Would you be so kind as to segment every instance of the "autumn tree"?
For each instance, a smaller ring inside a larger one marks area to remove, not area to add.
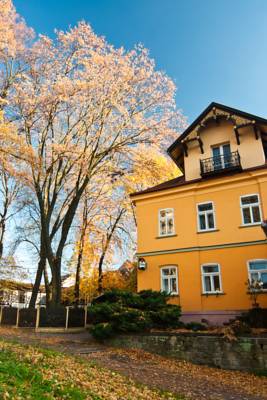
[[[77,253],[77,260],[75,266],[75,283],[74,294],[75,302],[78,303],[80,296],[80,284],[82,269],[85,261],[91,264],[95,261],[95,246],[88,241],[89,234],[95,232],[95,221],[101,214],[103,206],[104,206],[103,201],[109,195],[110,191],[109,187],[103,178],[102,181],[93,181],[83,194],[78,213],[78,224],[76,246],[74,250],[74,254]],[[83,260],[85,256],[86,260]]]
[[[14,167],[8,155],[2,155],[0,165],[0,260],[2,259],[4,251],[4,241],[7,228],[7,224],[20,212],[25,204],[22,194],[22,186],[19,182],[19,174],[15,174]],[[2,110],[0,113],[0,135],[9,135],[11,129],[13,129],[12,124],[8,124],[4,119]]]
[[[91,198],[90,207],[83,208],[82,219],[82,224],[78,229],[76,250],[75,251],[77,262],[75,292],[75,298],[78,299],[81,266],[86,264],[88,269],[94,268],[94,271],[98,271],[98,293],[101,293],[106,286],[102,280],[107,278],[105,273],[106,265],[110,264],[114,255],[132,259],[135,249],[135,240],[136,230],[134,209],[129,194],[135,191],[142,190],[150,186],[156,185],[167,179],[177,177],[179,171],[158,148],[152,148],[141,145],[136,147],[129,158],[127,164],[120,170],[114,171],[111,180],[102,179],[101,183],[93,186],[99,190],[97,200],[98,201],[92,202],[92,191]],[[83,263],[83,258],[89,250],[84,251],[84,247],[85,243],[91,243],[89,253],[92,254],[92,247],[93,249],[94,258],[90,257],[90,263]],[[120,252],[123,248],[124,252]]]
[[[23,73],[27,67],[27,63],[25,63],[27,55],[27,47],[33,38],[34,34],[33,30],[26,25],[22,17],[17,14],[14,6],[11,0],[1,0],[0,15],[0,109],[2,109],[8,102],[9,95],[15,84],[21,80]]]
[[[48,261],[52,276],[52,304],[59,305],[61,298],[61,277],[62,257],[67,240],[83,195],[93,179],[97,175],[108,176],[113,173],[115,163],[118,170],[127,162],[128,154],[140,143],[151,144],[159,142],[164,138],[174,135],[183,120],[175,105],[175,85],[164,73],[155,70],[154,62],[148,57],[148,51],[141,46],[137,46],[134,50],[117,49],[95,34],[89,25],[83,22],[66,32],[57,32],[55,40],[42,35],[35,41],[31,43],[26,38],[32,39],[32,33],[16,15],[10,1],[4,1],[4,7],[0,11],[0,19],[4,24],[4,34],[6,39],[0,43],[1,72],[0,82],[2,103],[6,118],[16,121],[17,131],[13,131],[7,136],[0,135],[1,152],[12,157],[21,173],[23,182],[32,191],[39,209],[40,219],[40,246]]]

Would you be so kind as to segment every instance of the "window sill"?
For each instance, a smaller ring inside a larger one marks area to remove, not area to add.
[[[168,296],[172,298],[173,297],[179,297],[180,296],[179,293],[175,293],[171,294],[168,294]],[[161,293],[165,292],[161,290]]]
[[[224,292],[208,292],[206,293],[201,293],[201,296],[208,296],[206,297],[211,296],[217,296],[215,297],[227,294]]]
[[[240,228],[246,228],[258,226],[261,226],[262,223],[260,222],[261,223],[247,224],[243,224],[238,227]]]
[[[250,291],[252,290],[248,291],[247,290],[247,294],[251,295],[255,294],[259,295],[257,294],[267,294],[267,289],[258,289],[260,290]]]
[[[156,239],[162,239],[166,238],[175,237],[178,235],[176,234],[169,234],[171,235],[167,235],[157,236]]]
[[[197,231],[197,234],[201,234],[208,233],[217,232],[220,230],[218,229],[213,229],[211,230],[205,230]]]

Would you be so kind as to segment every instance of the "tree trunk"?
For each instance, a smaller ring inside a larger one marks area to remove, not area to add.
[[[83,252],[82,246],[79,246],[79,250],[77,263],[76,270],[75,283],[74,294],[75,304],[77,305],[79,304],[80,292],[80,278],[82,262]]]
[[[99,260],[98,271],[98,291],[99,295],[102,294],[103,290],[103,264],[105,256],[105,253],[103,253],[100,258]]]
[[[75,284],[74,293],[75,303],[78,304],[80,299],[80,279],[82,263],[83,257],[84,245],[86,229],[86,226],[83,226],[80,239],[78,257],[76,271]],[[87,221],[84,221],[84,225],[86,225]]]
[[[47,265],[45,264],[43,272],[44,278],[45,287],[46,295],[46,306],[48,307],[50,306],[51,298],[51,291],[49,283],[48,273],[47,272]]]
[[[3,256],[4,246],[4,238],[5,234],[6,226],[4,218],[3,218],[0,225],[1,225],[1,229],[0,242],[0,258],[1,260]]]
[[[115,221],[111,227],[110,232],[106,235],[105,244],[103,247],[103,250],[99,260],[98,271],[98,291],[99,295],[102,293],[103,289],[103,265],[104,259],[108,250],[113,235],[115,231],[122,216],[125,212],[125,209],[120,209]]]
[[[51,287],[52,285],[51,296],[51,301],[50,303],[51,307],[59,307],[61,304],[61,258],[56,258],[51,266],[52,278]]]
[[[3,253],[3,244],[4,243],[0,242],[0,259],[2,259]]]
[[[41,282],[42,276],[45,266],[46,262],[46,258],[44,254],[45,253],[41,253],[39,261],[34,284],[32,291],[31,300],[30,298],[29,308],[35,308],[35,306],[37,299],[38,294]]]

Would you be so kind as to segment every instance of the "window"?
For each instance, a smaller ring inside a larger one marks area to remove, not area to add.
[[[219,264],[208,264],[202,266],[202,279],[203,293],[213,293],[222,292],[221,279],[220,272],[220,268]]]
[[[169,267],[165,267],[161,268],[161,290],[168,293],[169,294],[178,294],[178,284],[177,271],[177,267],[173,266],[167,266]]]
[[[231,153],[230,144],[222,144],[224,145],[217,146],[212,148],[214,170],[227,168],[231,166]]]
[[[242,219],[243,225],[251,225],[256,224],[261,222],[261,214],[259,196],[258,194],[255,194],[251,195],[241,196],[241,207]]]
[[[212,202],[208,202],[206,203],[202,203],[197,205],[198,215],[198,230],[201,231],[205,231],[214,230],[215,228],[215,216],[213,204]]]
[[[25,292],[23,291],[19,291],[18,294],[18,301],[19,303],[23,303],[24,305],[25,301]]]
[[[169,208],[170,209],[163,209],[159,211],[159,235],[162,236],[166,236],[174,234],[174,213],[173,209]]]
[[[249,261],[248,265],[249,269],[249,278],[251,282],[259,281],[263,283],[262,289],[263,289],[267,290],[267,260],[251,260],[253,261]]]

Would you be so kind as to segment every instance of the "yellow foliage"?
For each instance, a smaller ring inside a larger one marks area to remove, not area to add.
[[[175,164],[165,155],[161,153],[158,149],[151,147],[144,146],[142,145],[137,148],[134,155],[133,166],[131,173],[128,174],[125,179],[125,184],[129,193],[136,191],[143,190],[147,188],[161,183],[168,180],[175,178],[181,174],[181,172]]]
[[[105,291],[110,289],[135,290],[135,274],[136,273],[132,272],[131,276],[127,278],[122,275],[118,270],[110,270],[104,272],[103,277],[103,290]],[[90,303],[98,294],[98,272],[97,268],[92,268],[89,275],[81,279],[80,284],[80,301],[84,301],[86,303]],[[74,294],[74,287],[63,289],[62,298],[63,302],[69,302],[71,303],[75,301]]]

